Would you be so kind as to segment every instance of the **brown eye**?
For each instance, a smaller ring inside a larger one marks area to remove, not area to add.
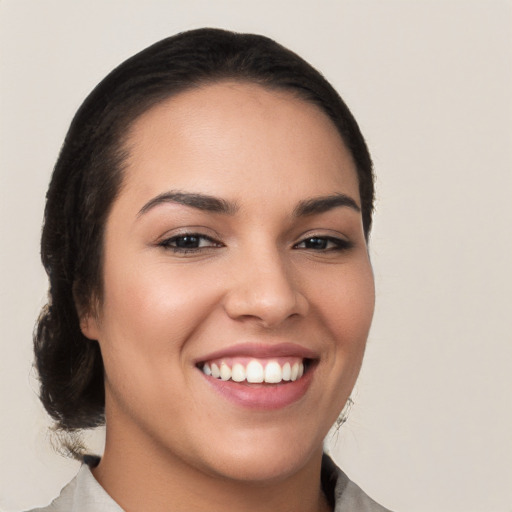
[[[352,243],[346,240],[340,238],[332,237],[325,237],[316,236],[312,237],[309,237],[300,242],[293,247],[299,249],[303,249],[317,251],[341,251],[346,250],[352,247]]]
[[[179,248],[185,248],[189,249],[193,248],[197,248],[200,246],[201,238],[197,236],[193,235],[185,235],[187,236],[175,237],[174,242],[175,246]]]
[[[171,249],[176,252],[180,252],[201,251],[199,250],[215,247],[220,247],[223,245],[207,236],[200,234],[190,233],[192,234],[180,234],[164,240],[158,244],[159,246]]]
[[[324,238],[314,237],[308,239],[303,241],[305,248],[310,249],[321,250],[325,250],[328,246],[328,240]]]

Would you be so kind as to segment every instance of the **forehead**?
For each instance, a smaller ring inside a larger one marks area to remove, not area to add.
[[[289,190],[292,183],[298,188],[313,187],[315,194],[329,193],[340,188],[358,198],[357,178],[352,158],[334,124],[320,108],[289,91],[271,90],[256,84],[235,82],[221,82],[188,90],[164,101],[141,115],[131,126],[127,140],[128,158],[124,185],[144,190],[148,194],[161,193],[164,188],[201,188],[201,192],[218,195],[237,194],[243,189],[257,189],[273,187]]]

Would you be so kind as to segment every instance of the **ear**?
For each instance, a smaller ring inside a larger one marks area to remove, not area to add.
[[[76,280],[73,284],[72,291],[75,307],[79,320],[80,330],[85,337],[91,340],[98,340],[100,335],[98,310],[99,312],[98,302],[95,295],[86,288],[81,280]]]
[[[93,314],[88,313],[80,316],[80,328],[83,335],[87,338],[91,340],[99,340],[100,335],[99,322],[97,316]]]

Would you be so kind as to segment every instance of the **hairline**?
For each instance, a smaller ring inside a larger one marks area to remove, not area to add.
[[[281,92],[285,95],[313,106],[327,119],[337,134],[340,142],[346,150],[350,158],[359,186],[360,180],[357,163],[339,128],[325,109],[305,90],[292,85],[281,84],[250,75],[240,76],[230,73],[220,74],[198,78],[175,89],[146,95],[147,100],[130,108],[116,119],[114,140],[110,148],[110,152],[115,155],[118,186],[112,199],[105,211],[104,221],[101,230],[97,255],[99,259],[97,269],[98,273],[96,282],[90,292],[90,297],[84,311],[84,315],[92,315],[97,321],[101,321],[101,313],[104,303],[104,255],[106,226],[114,204],[123,191],[127,181],[125,177],[131,154],[134,147],[133,138],[135,126],[144,116],[165,103],[171,102],[175,98],[194,90],[199,91],[218,84],[254,85],[269,92]],[[364,211],[360,190],[358,190],[359,197],[361,204],[361,216]],[[365,233],[366,239],[370,233]]]

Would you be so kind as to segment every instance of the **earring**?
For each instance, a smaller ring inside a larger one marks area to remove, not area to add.
[[[335,423],[335,430],[338,431],[347,420],[354,403],[353,399],[349,396],[345,405],[337,419]]]

